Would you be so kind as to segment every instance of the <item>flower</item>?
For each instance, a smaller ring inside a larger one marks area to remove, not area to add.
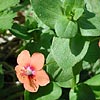
[[[100,39],[98,43],[99,49],[100,47]]]
[[[29,51],[25,50],[24,50],[18,55],[17,60],[18,65],[15,67],[15,69],[17,77],[21,83],[23,83],[25,89],[30,92],[37,92],[39,87],[39,86],[43,86],[47,85],[50,81],[48,76],[46,72],[42,69],[44,64],[44,55],[40,53],[33,53],[31,57],[30,56]]]

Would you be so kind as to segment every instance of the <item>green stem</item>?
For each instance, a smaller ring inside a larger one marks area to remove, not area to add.
[[[95,38],[93,39],[89,42],[93,42],[100,39],[100,37]]]
[[[55,63],[53,62],[55,61],[44,64],[44,66],[46,66],[50,64]]]
[[[5,71],[4,69],[4,74],[15,73],[14,69],[13,71]]]
[[[76,85],[76,76],[74,76],[72,80],[72,87],[73,89]]]

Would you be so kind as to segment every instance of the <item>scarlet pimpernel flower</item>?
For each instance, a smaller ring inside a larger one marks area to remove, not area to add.
[[[42,53],[33,53],[31,57],[29,51],[25,50],[24,50],[18,55],[17,60],[18,65],[15,67],[15,69],[17,77],[21,83],[23,83],[25,89],[30,92],[37,92],[39,88],[39,86],[44,86],[48,84],[50,82],[49,77],[45,71],[45,70],[42,69],[44,65],[44,59],[45,61],[44,56]]]

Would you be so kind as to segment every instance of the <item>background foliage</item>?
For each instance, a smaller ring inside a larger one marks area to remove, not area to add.
[[[5,100],[100,100],[100,47],[99,43],[100,37],[100,0],[29,0],[0,0],[0,99]],[[41,87],[37,93],[31,93],[23,89],[23,86],[19,82],[16,77],[14,69],[16,65],[16,59],[18,54],[25,49],[29,50],[31,54],[35,52],[40,52],[44,54],[46,59],[44,68],[50,77],[51,83],[44,87]]]

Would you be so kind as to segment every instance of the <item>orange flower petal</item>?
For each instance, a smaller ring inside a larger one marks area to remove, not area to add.
[[[21,70],[22,70],[20,66],[18,64],[15,68],[16,73],[18,80],[22,83],[24,83],[24,81],[27,76],[23,74],[22,76],[21,72],[22,74]]]
[[[44,70],[39,70],[41,71],[37,71],[36,75],[36,79],[38,83],[40,86],[44,86],[48,84],[50,81],[50,80],[47,74]]]
[[[31,65],[37,70],[39,70],[43,68],[44,62],[44,55],[41,53],[34,53],[31,58]]]
[[[39,86],[36,81],[37,80],[35,80],[32,78],[29,79],[28,77],[26,81],[25,79],[24,86],[24,87],[27,91],[32,92],[37,92],[39,87]]]
[[[24,50],[18,55],[17,59],[17,63],[22,66],[26,66],[26,65],[30,64],[30,56],[29,51],[25,50]]]
[[[98,45],[100,48],[100,41],[99,39]]]

